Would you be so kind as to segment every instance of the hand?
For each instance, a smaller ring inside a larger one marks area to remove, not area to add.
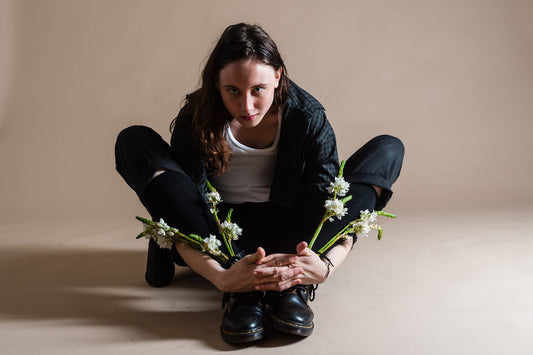
[[[322,259],[313,251],[307,247],[309,245],[305,242],[301,242],[297,245],[297,249],[298,261],[297,266],[301,267],[303,271],[300,277],[303,284],[319,284],[325,281],[328,273],[328,268]]]
[[[258,247],[256,253],[247,255],[239,260],[228,269],[224,271],[219,284],[217,287],[224,292],[248,292],[253,290],[257,282],[257,277],[254,273],[257,267],[257,262],[265,257],[266,254],[263,248]]]
[[[282,291],[296,285],[301,283],[300,277],[303,271],[301,267],[296,266],[299,256],[288,254],[277,253],[279,254],[272,254],[257,261],[257,267],[254,273],[256,280],[255,290],[262,291]]]
[[[324,282],[328,271],[327,267],[317,254],[308,248],[306,242],[302,242],[297,245],[296,254],[272,254],[256,262],[259,266],[254,273],[260,277],[256,286],[256,290],[266,291],[267,290],[274,290],[281,291],[300,283],[307,284],[316,284]],[[295,275],[296,271],[300,272]]]

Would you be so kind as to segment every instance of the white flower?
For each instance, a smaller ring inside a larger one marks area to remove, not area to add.
[[[354,231],[358,237],[368,237],[368,233],[369,233],[371,229],[368,223],[365,222],[367,221],[358,221],[355,225]]]
[[[165,235],[165,230],[162,228],[160,228],[157,230],[157,234],[164,237],[166,234]]]
[[[360,218],[355,224],[354,230],[358,236],[364,237],[368,237],[368,233],[373,229],[377,229],[380,227],[371,223],[377,221],[377,212],[373,211],[374,212],[369,212],[369,210],[360,210]]]
[[[221,225],[222,232],[231,240],[238,240],[240,235],[242,234],[242,228],[241,228],[236,224],[228,221],[224,221]]]
[[[376,221],[377,219],[377,212],[373,211],[371,214],[368,209],[367,210],[361,211],[360,212],[360,219],[364,221],[367,224],[369,224]]]
[[[347,208],[344,207],[344,203],[340,200],[336,199],[327,199],[324,206],[331,217],[330,216],[330,221],[333,219],[331,218],[335,216],[340,220],[347,212]]]
[[[336,196],[342,197],[346,195],[350,186],[350,184],[344,180],[345,179],[341,176],[342,177],[337,177],[336,176],[335,181],[330,183],[330,187],[327,188],[328,193],[331,194],[336,194]]]
[[[157,227],[158,227],[164,230],[164,231],[168,231],[170,228],[162,218],[160,218],[159,222],[157,222],[155,223]]]
[[[208,192],[206,195],[208,203],[215,205],[221,202],[222,200],[219,193],[215,191],[211,191],[213,192]]]
[[[173,241],[169,238],[162,236],[157,236],[156,241],[159,246],[164,249],[171,249],[172,245],[173,245]]]
[[[215,235],[210,235],[209,237],[204,239],[205,244],[206,244],[204,252],[205,251],[206,251],[213,255],[218,255],[221,253],[219,249],[220,245],[221,245],[221,241],[217,239]]]

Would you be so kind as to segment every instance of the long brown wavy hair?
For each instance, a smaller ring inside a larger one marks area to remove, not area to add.
[[[271,66],[276,70],[282,68],[279,84],[275,91],[273,105],[280,106],[284,103],[288,95],[289,81],[286,68],[276,45],[269,35],[258,25],[239,23],[226,28],[209,57],[202,73],[200,89],[188,95],[185,100],[185,104],[193,104],[194,112],[192,124],[192,132],[193,138],[198,145],[205,160],[206,167],[211,174],[220,175],[229,168],[231,154],[223,134],[225,125],[233,119],[225,107],[217,86],[220,70],[229,63],[239,60],[246,60],[251,59],[260,61],[265,64]],[[171,122],[170,131],[174,129],[177,118]]]

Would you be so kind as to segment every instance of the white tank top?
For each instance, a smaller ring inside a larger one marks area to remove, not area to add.
[[[233,135],[228,124],[225,129],[224,135],[232,154],[232,158],[229,169],[223,175],[212,178],[212,183],[220,194],[223,201],[229,203],[258,202],[264,202],[269,201],[270,190],[275,168],[277,155],[281,123],[281,109],[278,118],[278,127],[275,139],[272,145],[266,148],[258,149],[249,147],[237,141]]]

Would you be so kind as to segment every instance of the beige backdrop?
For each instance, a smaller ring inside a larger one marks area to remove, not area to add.
[[[1,1],[0,17],[0,169],[1,221],[84,215],[95,217],[128,216],[143,210],[114,170],[113,144],[119,129],[132,124],[148,124],[168,139],[168,126],[185,94],[196,87],[200,69],[216,38],[228,24],[243,21],[262,24],[279,45],[292,78],[322,102],[336,131],[341,159],[376,134],[387,133],[401,137],[407,148],[405,163],[392,206],[398,212],[434,209],[525,206],[533,201],[532,177],[533,85],[533,3],[529,1],[477,0],[426,1],[422,0],[278,1],[65,1]]]

